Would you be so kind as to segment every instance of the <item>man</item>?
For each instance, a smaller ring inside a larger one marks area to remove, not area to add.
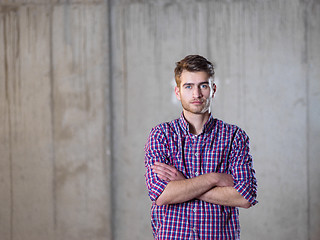
[[[216,86],[213,81],[214,71],[213,64],[203,57],[198,55],[190,55],[176,63],[175,74],[176,85],[175,92],[177,99],[181,102],[183,110],[181,117],[173,121],[161,124],[152,129],[145,150],[146,182],[150,197],[153,203],[151,209],[151,221],[154,238],[159,239],[240,239],[239,211],[237,207],[248,208],[256,204],[256,183],[255,172],[252,166],[252,159],[249,153],[249,139],[245,132],[238,127],[213,118],[210,112],[210,105],[216,91]]]

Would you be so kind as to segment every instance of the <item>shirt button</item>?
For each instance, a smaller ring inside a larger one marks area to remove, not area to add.
[[[196,232],[196,228],[194,226],[193,231]]]
[[[198,172],[195,172],[195,176],[198,176],[199,175]]]
[[[196,212],[196,208],[195,209],[194,207],[193,212]]]
[[[198,156],[198,153],[195,153],[195,156]]]

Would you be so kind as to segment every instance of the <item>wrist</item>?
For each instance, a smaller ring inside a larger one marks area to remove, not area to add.
[[[210,176],[211,186],[214,187],[218,186],[218,185],[220,181],[219,174],[215,173],[216,172],[212,172],[208,174],[210,174]]]

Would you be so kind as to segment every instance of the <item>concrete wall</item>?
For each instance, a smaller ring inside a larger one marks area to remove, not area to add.
[[[110,124],[107,113],[109,109],[108,90],[108,56],[107,6],[104,2],[98,3],[62,3],[50,4],[44,1],[1,1],[0,10],[0,148],[1,155],[0,168],[0,240],[87,239],[110,239],[111,233],[110,165],[110,141],[107,134]]]
[[[24,0],[0,1],[0,240],[27,240],[136,239],[152,239],[149,220],[150,201],[147,196],[144,180],[143,148],[149,131],[155,124],[178,117],[182,109],[173,96],[173,71],[175,62],[188,54],[201,54],[215,62],[218,90],[212,111],[215,116],[244,128],[251,138],[251,147],[259,185],[259,205],[249,210],[241,210],[242,239],[251,240],[320,239],[320,149],[320,2],[316,0],[221,1],[169,0],[140,1],[136,0]]]

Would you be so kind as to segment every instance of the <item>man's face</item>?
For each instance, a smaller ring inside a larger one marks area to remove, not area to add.
[[[175,87],[175,93],[178,100],[180,100],[184,111],[195,114],[202,114],[208,112],[210,109],[211,101],[215,92],[216,88],[211,79],[206,72],[191,72],[184,70],[181,75],[180,80],[181,80],[180,87]]]

